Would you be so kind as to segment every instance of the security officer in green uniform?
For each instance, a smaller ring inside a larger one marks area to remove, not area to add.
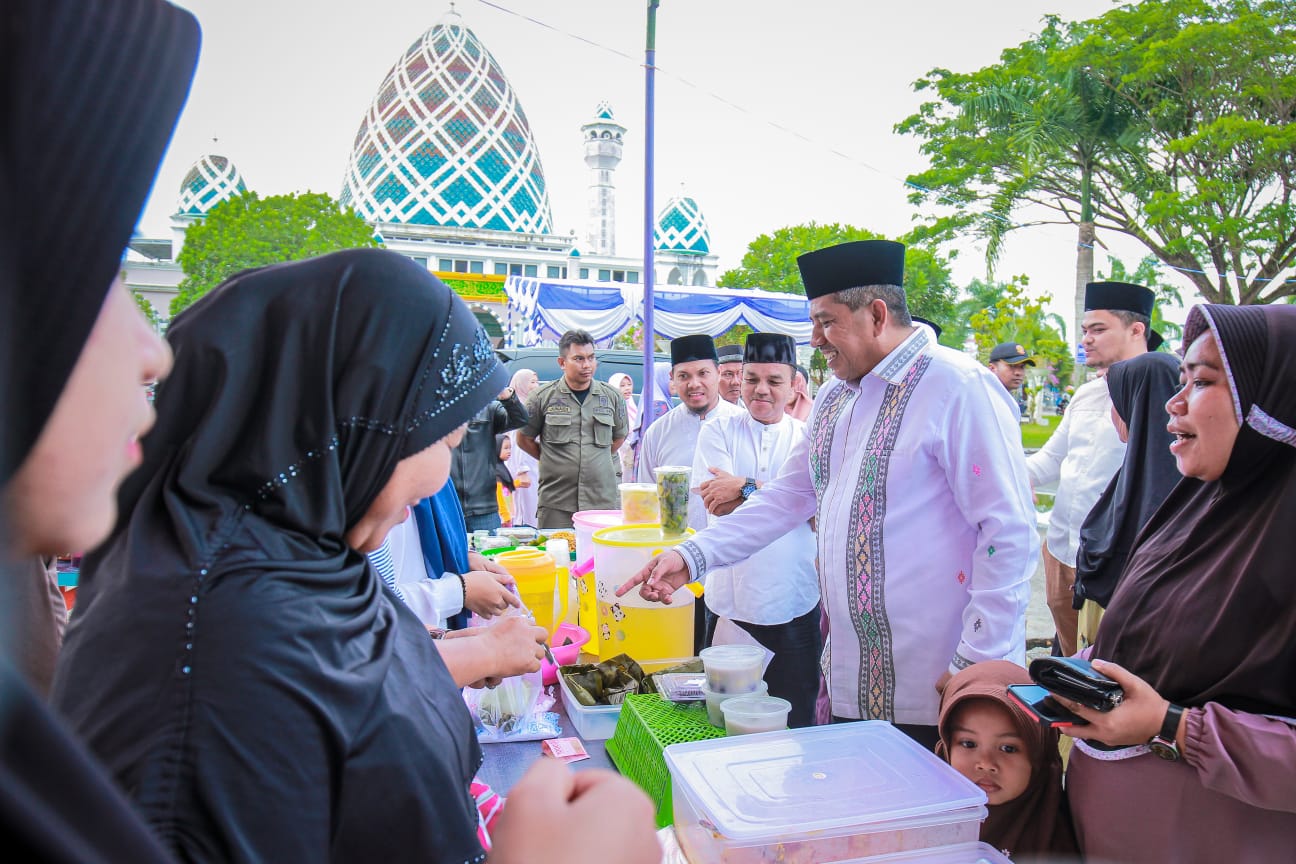
[[[628,434],[628,421],[624,398],[615,387],[593,379],[597,364],[593,337],[584,330],[569,330],[560,339],[558,361],[563,377],[536,390],[527,401],[528,422],[517,434],[517,444],[540,462],[537,519],[540,528],[571,528],[573,513],[586,510],[619,508],[615,453]]]

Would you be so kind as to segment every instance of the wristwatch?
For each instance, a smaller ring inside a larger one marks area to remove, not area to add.
[[[1179,723],[1185,711],[1183,707],[1170,703],[1168,707],[1160,729],[1148,743],[1151,752],[1160,758],[1169,761],[1177,761],[1181,758],[1176,742]]]
[[[744,500],[749,499],[752,494],[757,490],[757,487],[755,479],[751,477],[747,477],[740,491],[740,495]]]

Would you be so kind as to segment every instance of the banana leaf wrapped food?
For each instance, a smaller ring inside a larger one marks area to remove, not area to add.
[[[599,705],[618,705],[629,695],[658,693],[653,676],[669,673],[701,673],[704,667],[700,658],[693,658],[683,663],[648,675],[635,660],[623,653],[596,664],[581,664],[561,667],[560,672],[572,694],[581,705],[588,707]]]
[[[626,696],[643,692],[642,685],[645,675],[638,663],[624,653],[595,664],[584,664],[562,667],[561,673],[578,702],[585,706],[621,704]]]

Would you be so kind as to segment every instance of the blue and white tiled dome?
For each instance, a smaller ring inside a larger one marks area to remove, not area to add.
[[[201,157],[187,172],[181,185],[177,208],[177,215],[203,216],[217,204],[246,191],[244,180],[233,162],[224,156],[208,154]]]
[[[517,95],[493,57],[453,10],[412,45],[390,70],[362,121],[346,171],[340,199],[369,221],[542,233],[551,231],[550,203],[537,146]]]
[[[655,248],[660,252],[702,256],[710,253],[709,229],[705,218],[695,200],[681,194],[671,199],[659,215],[654,233]]]

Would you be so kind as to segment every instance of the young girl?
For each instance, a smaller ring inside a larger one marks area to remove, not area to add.
[[[1006,660],[978,663],[953,676],[944,690],[939,718],[940,741],[935,752],[987,793],[990,814],[981,827],[980,839],[1019,861],[1077,855],[1077,849],[1064,798],[1057,732],[1041,724],[1008,697],[1007,685],[1033,683],[1025,669]]]

